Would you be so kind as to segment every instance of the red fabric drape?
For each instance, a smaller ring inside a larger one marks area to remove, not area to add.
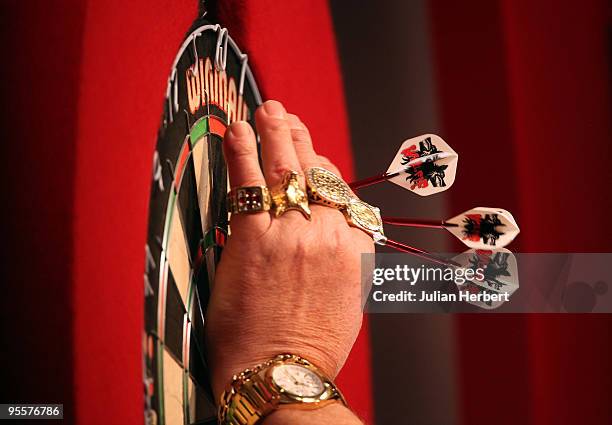
[[[430,8],[444,133],[462,155],[462,168],[453,189],[453,210],[461,211],[469,206],[465,202],[503,206],[515,212],[523,231],[511,249],[526,252],[560,252],[609,251],[611,247],[606,224],[612,200],[608,195],[612,169],[607,162],[612,149],[609,66],[607,59],[607,6],[605,1],[581,2],[478,1],[467,6],[432,0]],[[608,408],[612,389],[610,358],[612,347],[609,338],[610,318],[606,316],[463,316],[457,317],[459,388],[462,423],[536,424],[611,423],[612,417]],[[508,181],[508,176],[515,176],[511,185],[499,183]]]
[[[72,239],[71,235],[75,154],[75,142],[81,47],[85,9],[81,2],[73,0],[63,2],[62,13],[53,2],[36,0],[31,2],[5,1],[0,3],[0,55],[3,64],[0,70],[2,139],[0,145],[2,162],[3,200],[3,222],[0,258],[2,265],[0,304],[0,397],[5,402],[64,403],[65,418],[73,417],[73,406],[71,402],[73,371],[71,318],[72,300]]]
[[[518,188],[526,188],[520,191],[520,215],[525,231],[522,237],[522,247],[527,251],[600,252],[612,250],[612,243],[607,226],[612,205],[611,189],[612,171],[609,161],[612,156],[612,115],[609,54],[609,2],[598,0],[580,3],[547,1],[536,2],[504,0],[501,8],[507,43],[508,78],[511,88],[511,103]],[[609,315],[529,316],[528,323],[532,424],[595,424],[612,423],[612,411],[609,407],[612,400],[612,343],[610,336],[612,320]]]
[[[74,212],[73,341],[76,419],[80,424],[137,424],[143,421],[141,340],[143,321],[143,251],[146,238],[147,214],[152,158],[169,70],[177,50],[197,11],[197,2],[190,0],[176,2],[150,1],[135,1],[87,2],[87,12],[85,20],[79,97]]]

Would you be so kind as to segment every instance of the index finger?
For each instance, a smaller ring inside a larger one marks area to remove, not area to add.
[[[248,122],[239,121],[231,124],[228,128],[225,134],[223,144],[223,149],[227,164],[230,183],[233,190],[240,187],[262,186],[266,186],[266,182],[259,164],[256,138],[253,130]],[[246,220],[255,225],[267,226],[270,222],[270,214],[263,212],[251,214],[234,214],[232,217],[233,224]]]

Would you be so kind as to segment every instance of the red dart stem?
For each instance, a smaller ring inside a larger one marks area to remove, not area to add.
[[[383,223],[387,224],[407,227],[430,228],[444,228],[447,226],[443,221],[426,219],[418,219],[398,217],[382,217]]]
[[[401,173],[397,172],[395,173],[385,173],[349,183],[349,186],[354,190],[364,187],[376,184],[394,177]]]
[[[460,264],[453,261],[440,258],[428,252],[415,247],[410,246],[393,240],[387,239],[385,245],[393,248],[399,251],[409,253],[419,257],[437,264],[453,267],[460,267]]]

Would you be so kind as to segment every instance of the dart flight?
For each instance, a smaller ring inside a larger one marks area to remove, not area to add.
[[[409,139],[403,142],[398,152],[385,173],[354,182],[348,185],[353,189],[357,189],[387,180],[422,196],[428,196],[448,189],[454,182],[457,168],[458,154],[439,136],[431,134],[421,136]]]
[[[503,248],[486,250],[476,249],[470,249],[454,257],[452,261],[465,269],[482,269],[482,279],[473,279],[458,287],[461,291],[465,290],[477,294],[483,292],[506,294],[508,298],[519,288],[519,280],[518,267],[516,258],[512,252]],[[469,302],[468,303],[487,309],[494,309],[500,306],[505,301],[499,301],[490,303],[479,301]]]
[[[445,229],[462,241],[466,246],[476,249],[482,249],[501,248],[506,246],[519,234],[520,230],[513,216],[509,211],[498,208],[477,207],[445,221],[415,219],[396,217],[382,217],[383,223],[398,226]]]
[[[477,207],[461,214],[448,220],[444,224],[446,229],[458,238],[470,248],[481,249],[501,248],[506,246],[511,243],[520,231],[516,221],[510,212],[506,210],[498,208]]]

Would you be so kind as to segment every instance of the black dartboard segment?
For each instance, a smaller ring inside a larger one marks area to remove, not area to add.
[[[224,28],[200,19],[194,23],[176,57],[168,80],[163,115],[153,160],[153,172],[150,196],[148,236],[145,251],[145,326],[143,339],[145,418],[146,424],[182,425],[216,423],[216,414],[210,386],[203,335],[205,315],[216,266],[220,258],[228,231],[228,215],[226,201],[228,178],[222,151],[223,135],[228,124],[237,120],[253,121],[253,114],[261,99],[245,54],[241,52]]]

